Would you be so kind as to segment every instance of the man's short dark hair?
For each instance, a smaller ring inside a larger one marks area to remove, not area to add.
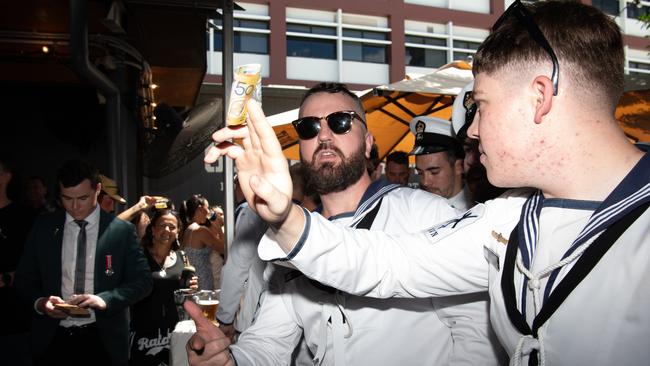
[[[323,82],[315,85],[306,92],[303,97],[300,104],[301,107],[309,97],[315,94],[320,93],[325,93],[334,94],[339,93],[343,94],[347,96],[354,101],[362,118],[365,122],[365,110],[362,103],[358,96],[349,90],[345,84],[339,83]]]
[[[402,151],[394,151],[387,156],[386,160],[387,164],[389,162],[393,162],[400,165],[404,165],[408,166],[409,164],[409,156],[406,152]]]
[[[545,1],[532,4],[526,6],[532,15],[533,20],[539,27],[558,57],[560,69],[559,84],[568,77],[575,81],[574,85],[581,86],[585,93],[598,93],[605,97],[603,103],[610,103],[614,109],[624,88],[624,54],[622,37],[618,26],[610,17],[594,7],[573,1]],[[507,68],[520,68],[534,61],[552,63],[548,53],[536,43],[520,20],[514,16],[510,16],[488,36],[478,49],[474,57],[473,66],[474,74],[484,73],[489,74]]]
[[[76,159],[74,160],[69,160],[60,167],[57,173],[57,190],[60,183],[64,188],[73,187],[79,185],[83,180],[88,179],[90,182],[92,187],[95,187],[100,181],[98,169],[86,161]]]
[[[464,153],[461,155],[457,150],[451,149],[449,150],[442,151],[447,154],[445,155],[447,156],[447,160],[451,166],[453,166],[457,160],[461,160],[464,159]]]

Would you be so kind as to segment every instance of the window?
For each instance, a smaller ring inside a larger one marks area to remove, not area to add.
[[[329,35],[336,35],[336,29],[332,27],[319,26],[313,25],[300,24],[288,23],[287,26],[287,32],[310,33],[314,34]]]
[[[336,59],[337,55],[336,50],[336,41],[328,39],[310,38],[305,37],[287,36],[287,56],[329,59]]]
[[[405,20],[405,62],[406,66],[437,68],[455,60],[471,61],[473,57],[485,38],[489,35],[489,31],[482,29],[457,26],[450,22],[446,24],[429,23],[409,20]]]
[[[327,59],[336,59],[337,55],[336,48],[336,27],[296,23],[287,23],[287,56],[296,57],[301,57]]]
[[[387,32],[383,32],[357,28],[344,28],[341,35],[345,38],[343,42],[343,60],[350,61],[377,63],[387,63],[387,48],[390,43]]]
[[[343,29],[343,37],[359,38],[366,39],[381,40],[385,40],[389,38],[387,33],[371,31],[364,30],[348,29]]]
[[[644,16],[650,13],[650,7],[645,6],[641,5],[638,6],[633,3],[627,3],[627,18],[634,19],[638,19],[642,16]]]
[[[265,54],[269,54],[269,30],[268,21],[245,19],[233,19],[234,34],[233,39],[234,52],[238,53]],[[211,22],[217,26],[217,30],[214,31],[213,40],[213,52],[221,52],[223,49],[222,35],[221,31],[222,19],[215,19]]]
[[[629,61],[628,64],[629,73],[632,74],[646,74],[644,75],[650,74],[650,63],[641,62]]]
[[[605,13],[610,15],[617,16],[619,15],[619,1],[617,0],[592,0],[592,5],[597,8],[601,10]]]
[[[390,43],[389,38],[390,29],[376,25],[377,22],[366,22],[369,24],[359,24],[351,21],[360,20],[356,16],[345,15],[338,17],[336,13],[318,12],[301,9],[293,9],[287,20],[287,57],[303,57],[336,60],[340,59],[348,61],[375,63],[387,63],[387,47]],[[361,19],[367,21],[366,16]]]
[[[454,40],[453,45],[454,43],[454,48],[460,48],[464,49],[477,50],[479,47],[481,43],[461,40]]]
[[[406,53],[405,63],[409,66],[416,66],[421,67],[436,68],[441,66],[447,63],[447,53],[445,50],[429,49],[410,47],[406,47],[405,51]]]
[[[629,63],[629,67],[632,68],[646,70],[650,70],[650,64],[648,63],[638,62],[630,61]]]
[[[382,45],[367,44],[359,42],[343,42],[343,59],[349,61],[369,62],[376,63],[386,63],[386,46]]]
[[[444,39],[438,38],[422,37],[418,36],[406,35],[405,40],[406,43],[412,43],[429,45],[433,45],[437,46],[446,47],[446,40]]]

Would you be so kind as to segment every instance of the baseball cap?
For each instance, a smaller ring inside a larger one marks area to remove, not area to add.
[[[126,200],[119,195],[119,189],[116,182],[112,179],[104,175],[99,174],[101,186],[102,186],[101,190],[112,199],[117,202],[122,204],[126,204]]]

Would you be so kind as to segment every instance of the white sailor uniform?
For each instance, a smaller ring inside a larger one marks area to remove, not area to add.
[[[490,329],[487,311],[487,296],[486,292],[432,300],[428,299],[377,299],[350,295],[310,280],[295,270],[276,269],[256,321],[240,337],[237,343],[231,346],[231,352],[239,366],[261,364],[285,365],[303,332],[307,345],[314,355],[314,365],[476,365],[497,365],[504,355]],[[333,227],[340,230],[342,226],[361,227],[369,223],[370,231],[380,230],[395,234],[423,229],[431,220],[444,221],[457,214],[442,198],[423,191],[390,185],[377,190],[378,185],[371,185],[356,212],[332,217]],[[366,268],[365,260],[352,259],[349,265],[359,268]],[[338,261],[347,262],[347,258],[341,256]]]
[[[499,198],[477,206],[454,220],[431,228],[427,232],[406,236],[392,236],[377,232],[357,230],[341,230],[315,215],[309,216],[301,241],[287,258],[306,275],[347,292],[379,297],[429,297],[485,290],[489,285],[491,322],[500,341],[510,356],[512,365],[647,365],[650,356],[650,253],[650,155],[646,154],[603,203],[575,201],[544,200],[540,193],[532,190],[512,190]],[[284,258],[284,254],[268,233],[259,246],[259,254],[264,259]],[[363,261],[363,271],[352,264]]]

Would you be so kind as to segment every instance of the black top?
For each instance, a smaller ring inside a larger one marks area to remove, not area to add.
[[[146,248],[144,252],[149,264],[152,273],[153,287],[151,294],[131,307],[131,348],[130,365],[167,365],[169,361],[169,351],[171,334],[179,319],[174,300],[174,290],[180,289],[180,279],[184,265],[183,256],[180,251],[176,251],[177,257],[176,262],[170,267],[165,269],[164,278],[160,273],[162,266],[158,264]]]

